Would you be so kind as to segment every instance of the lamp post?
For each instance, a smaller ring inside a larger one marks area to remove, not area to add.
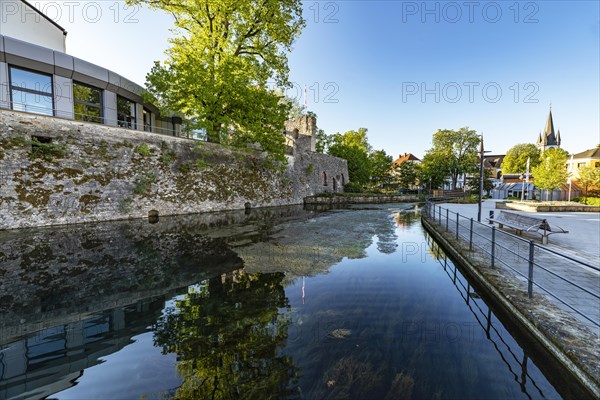
[[[483,132],[481,136],[480,146],[479,153],[480,151],[479,182],[478,205],[478,211],[477,222],[481,222],[482,197],[483,187],[483,165],[484,153]]]
[[[478,206],[478,213],[477,222],[481,222],[482,199],[483,189],[484,171],[483,167],[484,163],[484,154],[490,151],[484,151],[483,132],[479,136],[481,137],[479,153],[480,158],[479,173],[479,183]]]

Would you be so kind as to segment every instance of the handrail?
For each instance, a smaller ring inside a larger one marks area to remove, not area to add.
[[[528,286],[528,297],[532,297],[534,287],[553,298],[565,307],[595,326],[600,328],[600,321],[596,315],[589,315],[579,309],[569,301],[570,296],[565,297],[542,284],[534,279],[534,268],[547,274],[553,279],[558,279],[574,291],[595,301],[600,299],[600,295],[554,270],[546,262],[540,261],[540,252],[547,252],[545,256],[550,256],[561,263],[567,262],[590,269],[595,272],[600,272],[600,267],[583,260],[564,254],[513,234],[463,216],[458,213],[443,207],[431,198],[427,198],[422,213],[423,218],[439,226],[445,231],[450,232],[459,240],[469,242],[469,248],[491,257],[491,268],[502,267],[512,271],[526,281]],[[507,240],[513,240],[527,246],[530,252],[528,256],[514,250],[515,246],[510,247],[504,243],[498,241],[498,235],[502,235]],[[482,234],[482,227],[486,227],[491,235]],[[515,257],[513,262],[506,258],[507,254]],[[461,223],[461,219],[469,221],[467,225]],[[501,249],[504,254],[503,258],[497,250]],[[473,239],[474,235],[477,239],[477,244]]]

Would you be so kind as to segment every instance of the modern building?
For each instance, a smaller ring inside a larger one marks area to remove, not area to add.
[[[68,32],[25,0],[0,0],[0,89],[0,108],[4,108],[62,118],[102,124],[178,136],[181,132],[182,119],[177,116],[161,117],[158,108],[142,99],[144,88],[112,71],[67,54],[65,41]]]

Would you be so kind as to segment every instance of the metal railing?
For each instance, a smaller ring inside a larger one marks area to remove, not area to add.
[[[81,123],[87,123],[97,125],[103,125],[109,127],[126,129],[136,131],[141,131],[163,135],[171,136],[175,136],[183,138],[188,138],[184,132],[179,132],[171,128],[162,128],[156,125],[152,126],[147,124],[137,124],[137,122],[129,122],[109,119],[102,116],[78,113],[74,112],[70,113],[51,107],[38,106],[31,104],[7,101],[5,102],[0,102],[0,109],[58,118]]]
[[[542,245],[497,228],[492,224],[485,224],[463,216],[427,199],[422,211],[422,218],[437,225],[458,240],[466,258],[485,260],[491,269],[505,269],[527,284],[527,297],[532,298],[535,291],[546,295],[557,305],[591,327],[600,328],[600,267],[589,262],[575,258]],[[577,282],[571,276],[581,278]],[[568,276],[565,271],[573,271]]]

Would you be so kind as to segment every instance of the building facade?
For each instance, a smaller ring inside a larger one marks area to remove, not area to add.
[[[143,87],[107,69],[66,54],[65,40],[67,32],[61,27],[30,4],[22,0],[0,0],[2,27],[0,31],[0,108],[80,121],[96,123],[176,136],[180,135],[182,119],[177,116],[161,117],[158,108],[142,100]]]
[[[579,180],[579,170],[584,167],[590,167],[597,170],[600,170],[600,143],[596,147],[573,155],[572,159],[568,160],[568,167],[572,174],[572,180]]]

